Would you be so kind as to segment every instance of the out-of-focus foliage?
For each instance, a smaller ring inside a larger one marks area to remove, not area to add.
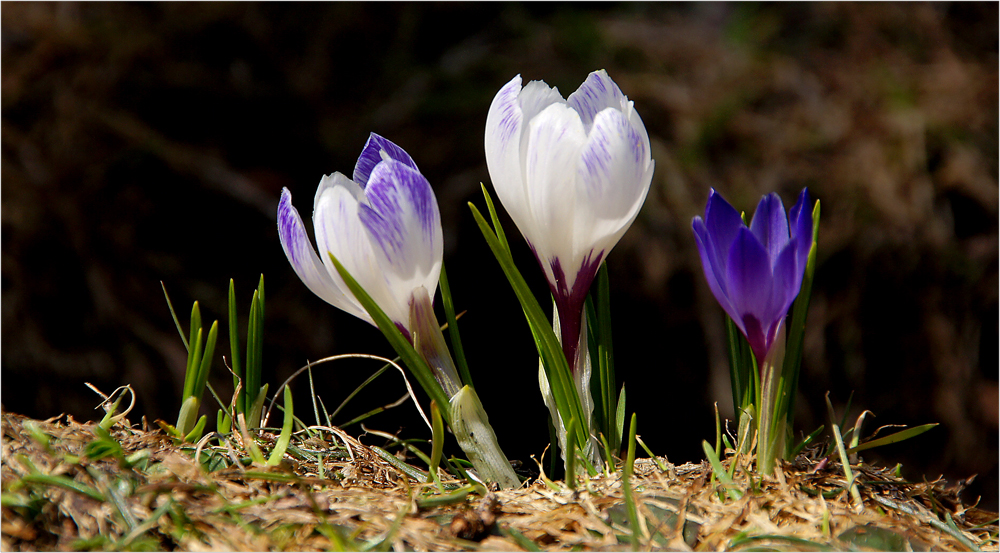
[[[352,164],[368,132],[379,132],[408,150],[434,187],[442,210],[447,264],[469,361],[486,410],[500,408],[502,381],[517,373],[533,383],[538,360],[525,322],[465,206],[488,178],[483,147],[485,116],[493,93],[517,73],[571,91],[592,70],[604,67],[639,109],[651,139],[656,171],[646,206],[610,258],[617,377],[629,387],[629,404],[645,421],[643,441],[678,462],[702,457],[698,443],[713,432],[711,403],[729,398],[723,317],[701,277],[690,222],[715,186],[739,209],[751,210],[762,194],[777,190],[788,204],[804,185],[823,202],[821,244],[805,343],[797,419],[806,433],[822,423],[826,390],[840,408],[855,389],[854,410],[872,409],[879,424],[941,422],[938,430],[878,452],[913,476],[978,477],[986,506],[996,507],[997,447],[998,71],[997,4],[646,4],[199,4],[5,3],[2,12],[2,359],[4,408],[42,418],[64,412],[93,419],[96,402],[83,381],[108,389],[129,382],[139,395],[135,412],[165,418],[175,413],[186,357],[159,292],[163,279],[180,305],[199,299],[208,319],[226,315],[227,281],[250,282],[269,274],[263,379],[277,383],[306,361],[337,353],[388,353],[380,335],[307,293],[287,265],[277,239],[274,216],[281,186],[307,198],[323,174]],[[342,368],[315,375],[328,404],[368,375]],[[546,414],[528,385],[506,424],[523,429]],[[526,430],[517,459],[540,453],[549,436]],[[513,243],[515,259],[522,268],[535,263],[526,247]],[[383,404],[386,390],[355,402],[360,410]],[[419,425],[401,416],[381,422],[382,429]],[[225,392],[232,378],[217,371],[212,385]],[[548,290],[542,278],[528,278],[538,296]]]

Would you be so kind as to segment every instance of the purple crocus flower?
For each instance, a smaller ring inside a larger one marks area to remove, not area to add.
[[[640,117],[629,100],[604,70],[592,72],[583,84],[565,100],[556,88],[535,80],[522,87],[521,75],[517,75],[496,94],[487,116],[485,146],[488,169],[498,197],[532,249],[547,278],[560,316],[562,344],[571,370],[577,369],[583,302],[603,260],[633,222],[649,190],[653,171],[648,135]]]
[[[774,344],[788,311],[799,292],[812,241],[812,214],[808,189],[803,189],[797,202],[787,215],[778,194],[771,193],[760,200],[748,229],[740,214],[713,189],[710,193],[704,219],[696,216],[692,222],[704,272],[710,288],[722,307],[746,337],[758,362],[762,363]]]
[[[311,291],[329,303],[372,324],[373,320],[343,282],[327,253],[332,253],[409,339],[411,327],[411,311],[415,297],[433,298],[442,266],[443,241],[439,209],[432,189],[410,156],[401,147],[372,132],[356,164],[352,180],[338,172],[322,177],[314,201],[313,223],[320,256],[314,249],[306,233],[302,219],[292,203],[291,193],[283,188],[278,209],[278,228],[281,244],[295,272]],[[421,286],[427,291],[416,294]]]

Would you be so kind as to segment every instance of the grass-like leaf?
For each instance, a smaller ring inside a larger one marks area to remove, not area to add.
[[[449,283],[444,265],[442,264],[439,280],[442,302],[445,313],[454,359],[462,384],[470,386],[470,388],[475,389],[466,359],[458,327],[457,318],[452,297]]]
[[[586,420],[562,348],[552,329],[550,322],[522,276],[514,264],[489,194],[483,185],[483,190],[495,227],[491,228],[477,208],[470,201],[469,206],[478,225],[491,250],[501,266],[521,305],[527,319],[560,415],[565,422],[574,418],[581,421]],[[583,425],[579,425],[575,433],[578,446],[585,448],[589,438]]]
[[[231,361],[231,368],[233,372],[234,388],[235,390],[242,379],[245,383],[245,377],[243,370],[238,333],[237,310],[234,284],[234,280],[230,279],[228,298],[228,320]],[[238,412],[245,412],[246,404],[245,399],[246,395],[244,387],[238,395],[236,408]]]
[[[348,272],[331,252],[330,257],[340,275],[354,296],[362,305],[376,323],[393,348],[402,359],[429,397],[441,405],[450,405],[449,399],[440,385],[435,378],[431,369],[400,331],[393,322]],[[451,423],[450,412],[446,409],[442,409],[442,415],[450,427]]]
[[[869,441],[847,449],[846,453],[850,455],[865,450],[895,443],[903,441],[919,435],[928,431],[937,426],[939,423],[931,423],[903,430],[884,437]]]
[[[623,494],[631,530],[630,539],[630,543],[632,551],[640,551],[640,545],[639,533],[641,532],[637,510],[630,482],[634,470],[637,418],[635,413],[633,413],[631,419],[628,441],[627,457],[623,469],[622,478]]]
[[[442,456],[445,436],[444,433],[444,427],[440,409],[435,401],[431,401],[430,406],[432,425],[432,450],[430,458],[429,469],[430,481],[433,481],[440,492],[444,491],[438,475],[438,469]]]
[[[287,449],[291,438],[294,419],[294,408],[291,390],[289,386],[284,386],[284,416],[282,429],[270,456],[267,462],[268,466],[275,466],[279,464]]]
[[[731,500],[736,500],[742,498],[742,493],[738,490],[737,486],[725,469],[711,444],[707,441],[703,440],[703,449],[708,460],[712,467],[714,476],[724,487]]]
[[[781,372],[780,390],[775,412],[777,417],[784,417],[789,431],[793,429],[794,406],[801,365],[806,317],[809,305],[812,285],[815,273],[818,245],[818,235],[820,219],[820,201],[816,199],[812,213],[813,226],[812,231],[812,245],[809,252],[800,290],[792,306],[787,322],[787,335],[785,356]],[[779,452],[782,456],[791,451],[791,440],[786,440],[787,452]]]

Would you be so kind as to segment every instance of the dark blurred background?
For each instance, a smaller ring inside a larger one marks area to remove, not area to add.
[[[842,412],[852,391],[851,419],[870,409],[866,435],[880,424],[942,424],[920,438],[864,454],[867,461],[902,465],[909,479],[978,477],[966,497],[996,509],[998,459],[998,12],[996,3],[623,4],[3,3],[2,16],[2,399],[4,409],[44,419],[66,412],[83,421],[99,416],[85,380],[108,392],[128,382],[139,396],[132,420],[176,419],[185,355],[159,288],[162,279],[185,322],[192,301],[199,300],[206,320],[225,319],[227,282],[234,277],[243,322],[260,272],[267,280],[265,379],[273,388],[307,361],[338,353],[392,353],[378,331],[324,303],[299,282],[285,258],[276,234],[275,209],[281,187],[287,186],[308,223],[315,188],[323,174],[350,171],[371,130],[405,147],[436,189],[445,231],[446,259],[475,380],[509,457],[530,461],[549,441],[536,380],[537,359],[524,317],[465,205],[482,202],[478,183],[489,182],[483,147],[485,117],[495,91],[518,73],[572,92],[591,70],[605,67],[640,112],[651,138],[656,169],[648,199],[636,222],[610,256],[617,370],[648,445],[675,462],[698,461],[701,440],[714,436],[713,401],[731,417],[722,313],[704,282],[690,224],[713,186],[738,208],[752,212],[760,195],[776,190],[789,206],[804,185],[822,200],[819,263],[808,320],[797,429],[808,432],[825,421],[825,392]],[[331,409],[379,365],[353,359],[323,366],[315,372],[317,391]],[[386,375],[337,416],[340,423],[403,394],[399,375]],[[369,426],[409,436],[427,435],[410,404],[368,420]],[[507,219],[520,267],[541,298],[547,291],[540,269]],[[213,384],[228,398],[232,383],[220,360],[214,366]],[[308,383],[300,379],[294,387],[307,407]],[[225,331],[216,356],[229,355]]]

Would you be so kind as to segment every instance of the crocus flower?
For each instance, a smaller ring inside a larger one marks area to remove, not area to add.
[[[799,292],[812,242],[813,221],[808,190],[803,189],[796,204],[792,207],[787,217],[778,194],[771,193],[760,200],[748,229],[740,214],[713,189],[710,193],[704,219],[696,216],[692,222],[704,272],[710,288],[718,301],[747,339],[758,362],[763,363],[779,336],[784,318]]]
[[[443,241],[439,210],[433,190],[410,156],[401,147],[372,132],[355,166],[353,180],[338,172],[322,177],[314,201],[313,223],[320,255],[314,250],[288,190],[283,188],[278,209],[278,227],[281,244],[295,272],[311,291],[329,303],[372,324],[373,320],[346,286],[327,253],[332,253],[404,334],[411,339],[411,310],[417,293],[429,303],[436,289],[442,264]]]
[[[558,90],[541,81],[532,81],[522,88],[520,74],[512,79],[495,95],[486,122],[485,145],[488,168],[498,197],[532,249],[547,278],[560,316],[562,344],[571,370],[577,366],[583,302],[602,261],[633,222],[648,192],[653,171],[648,134],[633,105],[603,69],[590,74],[584,83],[565,100]]]

